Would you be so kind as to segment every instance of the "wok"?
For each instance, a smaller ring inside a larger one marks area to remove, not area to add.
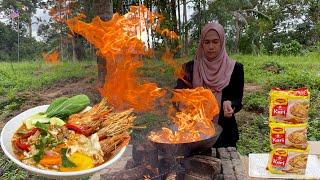
[[[195,153],[199,152],[203,150],[207,150],[213,146],[215,144],[219,137],[222,131],[222,127],[218,125],[215,125],[215,134],[212,136],[202,140],[188,143],[171,144],[169,143],[162,143],[151,141],[156,147],[159,150],[163,153],[166,154],[174,156],[182,156],[187,157]]]

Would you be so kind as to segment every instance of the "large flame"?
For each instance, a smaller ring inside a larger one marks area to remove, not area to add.
[[[50,64],[56,64],[60,63],[59,58],[59,53],[56,51],[54,51],[50,53],[46,53],[42,52],[42,54],[41,54],[45,62],[45,63]]]
[[[140,60],[141,56],[150,54],[150,50],[147,50],[144,44],[139,38],[139,33],[145,30],[149,26],[158,27],[156,22],[161,17],[156,14],[151,12],[143,6],[132,6],[129,12],[123,16],[119,15],[118,13],[114,14],[110,21],[104,21],[97,17],[94,18],[91,23],[86,23],[81,21],[81,17],[75,17],[65,21],[73,33],[78,33],[84,37],[98,49],[98,54],[106,60],[106,72],[105,83],[103,87],[99,89],[101,95],[108,98],[109,103],[117,109],[122,109],[133,108],[138,111],[144,111],[152,109],[157,98],[164,96],[165,92],[163,89],[158,88],[156,84],[147,82],[141,83],[135,71],[144,64]]]
[[[172,99],[172,102],[176,104],[176,107],[169,108],[169,114],[174,124],[176,129],[174,131],[168,128],[162,128],[162,130],[155,132],[151,132],[151,135],[148,137],[153,141],[163,143],[170,143],[174,144],[179,143],[186,143],[193,142],[213,136],[215,133],[212,120],[219,112],[219,107],[216,99],[211,90],[199,87],[194,89],[182,89],[174,90]]]

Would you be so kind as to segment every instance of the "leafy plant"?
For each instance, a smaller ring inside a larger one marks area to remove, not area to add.
[[[298,41],[294,40],[290,41],[292,42],[286,43],[281,43],[279,47],[276,50],[277,54],[286,55],[293,55],[295,56],[304,54],[303,53],[303,48],[301,44]]]
[[[319,132],[320,126],[320,119],[313,119],[315,120],[310,120],[309,122],[308,135],[308,139],[312,141],[319,141],[320,139],[320,130]]]

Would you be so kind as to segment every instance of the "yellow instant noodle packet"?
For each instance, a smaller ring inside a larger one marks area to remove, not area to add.
[[[305,170],[307,165],[309,149],[310,149],[309,146],[306,150],[290,149],[278,148],[272,149],[272,150],[269,156],[269,160],[267,169],[272,173],[275,174],[285,174],[289,173],[298,174],[305,174]]]
[[[269,124],[270,128],[270,142],[271,148],[295,148],[304,150],[308,147],[307,136],[307,130],[308,126],[307,123],[301,124],[295,124],[275,123],[271,123]]]
[[[306,123],[308,120],[308,114],[310,99],[310,94],[307,88],[299,88],[301,89],[293,90],[288,90],[272,89],[269,94],[270,95],[269,116],[269,121],[271,122],[275,122],[291,124],[295,124]]]

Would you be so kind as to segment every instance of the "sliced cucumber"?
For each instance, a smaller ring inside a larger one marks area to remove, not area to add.
[[[46,115],[44,115],[36,114],[31,116],[23,122],[25,123],[27,129],[32,129],[36,123],[37,122],[44,123],[48,123],[50,122],[50,118],[47,118]]]
[[[50,124],[53,125],[64,126],[62,125],[67,124],[61,119],[56,117],[52,117],[51,119],[50,117]]]

